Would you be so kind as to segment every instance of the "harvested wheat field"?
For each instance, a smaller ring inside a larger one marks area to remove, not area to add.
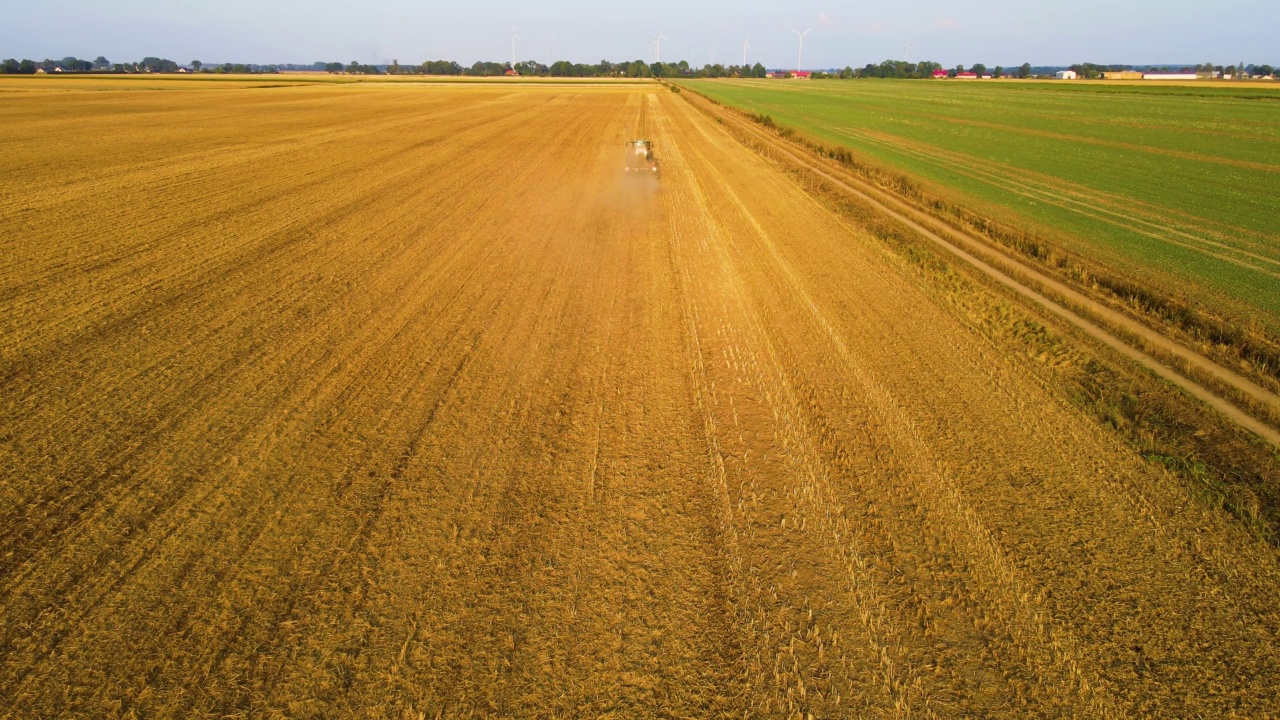
[[[1273,717],[1280,713],[1280,572],[1276,549],[1143,458],[938,299],[897,253],[816,199],[685,101],[660,86],[332,85],[257,88],[227,83],[160,89],[5,84],[0,113],[0,430],[0,717],[890,717]],[[661,184],[620,178],[624,140],[649,136],[663,164]]]

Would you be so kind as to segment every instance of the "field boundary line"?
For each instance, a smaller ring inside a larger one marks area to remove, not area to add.
[[[711,110],[718,117],[763,142],[787,160],[820,177],[842,191],[856,196],[1015,293],[1035,303],[1218,411],[1239,425],[1276,446],[1280,446],[1280,432],[1209,388],[1170,367],[1151,353],[1135,346],[1084,313],[1084,310],[1222,382],[1273,410],[1280,410],[1280,397],[1260,385],[1102,303],[969,235],[941,222],[880,188],[850,177],[841,178],[787,146],[779,139],[735,116]],[[1060,301],[1014,276],[1015,272],[1058,294]],[[710,103],[700,97],[696,102],[706,108]]]

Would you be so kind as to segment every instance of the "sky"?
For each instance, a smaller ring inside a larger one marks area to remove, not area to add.
[[[519,60],[588,62],[656,59],[651,37],[662,33],[661,60],[688,59],[692,65],[742,63],[744,39],[749,38],[748,60],[772,67],[796,67],[798,38],[792,31],[808,29],[801,62],[805,68],[856,67],[888,59],[933,60],[945,65],[1067,65],[1078,62],[1145,64],[1149,63],[1280,64],[1280,20],[1272,0],[1179,0],[1130,2],[1082,0],[1066,3],[1017,2],[1010,0],[861,0],[854,2],[735,0],[652,0],[636,3],[567,0],[455,2],[383,0],[365,4],[346,0],[221,0],[194,5],[176,0],[113,0],[106,2],[45,0],[15,3],[0,13],[0,58],[106,57],[114,63],[154,56],[186,62],[305,63],[325,61],[416,64],[428,59],[452,59],[468,65],[478,60],[510,61],[512,29],[520,37],[515,52]]]

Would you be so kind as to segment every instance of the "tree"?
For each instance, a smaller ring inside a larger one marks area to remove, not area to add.
[[[111,65],[110,61],[103,56],[98,56],[93,62],[94,67],[97,69],[108,69]]]
[[[972,72],[981,77],[985,76],[987,73],[987,69],[985,64],[980,63],[976,64],[972,67]]]
[[[1018,77],[1024,79],[1029,78],[1032,73],[1032,69],[1030,63],[1025,63],[1018,69]]]
[[[35,74],[36,70],[36,65],[34,61],[27,59],[23,59],[19,64],[18,74]]]
[[[190,64],[192,68],[195,72],[200,72],[203,65],[202,61],[196,60],[192,60]]]
[[[441,75],[455,76],[463,74],[463,68],[457,62],[441,60],[429,61],[423,63],[421,73],[429,75]]]
[[[146,57],[140,64],[146,71],[155,72],[175,72],[178,68],[177,63],[171,60],[154,57]]]
[[[1004,76],[1005,72],[1003,66],[996,66],[992,74],[994,78],[998,79]]]
[[[514,68],[519,75],[524,76],[528,76],[547,75],[550,69],[534,61],[521,61],[516,64]],[[427,73],[424,68],[424,73],[429,74],[449,74],[447,73]]]
[[[752,67],[751,74],[757,78],[765,78],[767,75],[767,70],[761,63],[757,62]]]

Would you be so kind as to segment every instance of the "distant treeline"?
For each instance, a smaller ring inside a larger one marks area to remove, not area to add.
[[[48,73],[103,73],[112,74],[197,72],[214,73],[274,73],[286,70],[316,69],[323,70],[323,63],[318,63],[322,67],[283,65],[267,65],[228,63],[209,66],[195,59],[186,65],[165,58],[147,57],[138,62],[114,63],[101,56],[91,61],[69,56],[60,60],[46,59],[42,61],[7,59],[0,62],[0,74],[35,74],[41,71]]]
[[[468,67],[449,60],[428,61],[417,65],[379,64],[320,62],[309,64],[246,64],[236,63],[206,64],[196,59],[184,65],[165,58],[148,57],[138,62],[114,63],[101,56],[91,61],[69,56],[58,60],[46,59],[42,61],[6,59],[0,65],[0,74],[71,73],[271,73],[303,71],[371,75],[499,76],[517,74],[522,76],[664,78],[697,77],[765,77],[769,73],[763,65],[732,65],[710,64],[697,68],[684,61],[667,63],[638,60],[615,63],[605,60],[595,64],[573,63],[561,60],[547,65],[533,61],[517,62],[514,67],[508,62],[477,62]],[[1095,78],[1106,72],[1137,70],[1149,72],[1217,73],[1221,76],[1250,77],[1275,76],[1280,70],[1269,65],[1214,65],[1210,63],[1180,67],[1079,63],[1068,67],[1082,77]],[[944,69],[939,63],[928,61],[912,62],[886,60],[879,64],[868,64],[861,68],[846,67],[840,70],[814,71],[811,76],[816,79],[880,78],[927,79]],[[1056,68],[1032,67],[1028,62],[1016,68],[989,67],[979,62],[967,70],[979,76],[1030,78],[1051,75]],[[951,77],[967,71],[964,65],[944,70]]]
[[[1236,65],[1217,65],[1210,63],[1182,66],[1156,65],[1108,65],[1089,63],[1078,63],[1067,68],[1076,72],[1078,76],[1088,79],[1097,78],[1108,72],[1138,71],[1153,73],[1203,74],[1208,75],[1216,73],[1223,77],[1275,77],[1278,69],[1268,64],[1257,65],[1240,63]]]
[[[396,61],[382,69],[388,74],[454,75],[475,76],[502,76],[512,72],[522,76],[563,77],[626,77],[631,78],[708,76],[713,77],[731,75],[742,77],[766,77],[766,68],[758,63],[748,67],[712,65],[696,70],[685,61],[674,63],[649,62],[638,60],[616,63],[605,60],[595,64],[573,63],[561,60],[548,65],[533,61],[518,61],[514,67],[509,63],[477,62],[467,68],[454,61],[437,60],[414,66],[401,66]]]

